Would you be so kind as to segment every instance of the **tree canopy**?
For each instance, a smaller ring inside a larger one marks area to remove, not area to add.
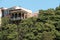
[[[12,24],[8,21],[10,21],[9,18],[4,18],[6,17],[2,18],[2,26],[0,28],[0,40],[60,40],[60,6],[56,7],[55,9],[51,8],[46,10],[39,10],[39,13],[37,18],[33,17],[22,20],[20,22],[17,26],[17,24]]]

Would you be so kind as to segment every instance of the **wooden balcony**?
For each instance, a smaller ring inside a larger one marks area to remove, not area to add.
[[[12,21],[24,19],[23,17],[15,17],[17,18],[14,17],[9,19]]]

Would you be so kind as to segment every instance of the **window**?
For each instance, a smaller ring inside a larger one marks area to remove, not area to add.
[[[19,12],[18,17],[21,17],[21,13],[20,14]]]
[[[15,17],[14,16],[14,14],[12,12],[11,18]]]
[[[15,13],[15,18],[17,18],[17,13]]]

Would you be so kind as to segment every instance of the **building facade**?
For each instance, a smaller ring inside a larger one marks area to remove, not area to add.
[[[15,6],[14,7],[8,8],[1,8],[2,13],[2,17],[8,16],[10,19],[11,20],[18,20],[27,18],[32,17],[32,11],[21,7]]]
[[[1,25],[2,19],[1,21],[2,13],[0,8],[0,27]]]
[[[15,7],[7,8],[2,8],[4,7],[0,8],[0,25],[1,23],[1,17],[10,17],[8,18],[12,21],[15,21],[28,18],[33,17],[37,17],[37,14],[35,13],[36,14],[32,13],[32,11],[18,6],[13,6]]]
[[[35,12],[31,15],[34,17],[38,17],[39,11]]]

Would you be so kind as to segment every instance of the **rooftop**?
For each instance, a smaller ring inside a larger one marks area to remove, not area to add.
[[[18,6],[14,6],[10,8],[7,9],[21,9],[28,12],[32,13],[32,11],[28,9],[23,8]]]

